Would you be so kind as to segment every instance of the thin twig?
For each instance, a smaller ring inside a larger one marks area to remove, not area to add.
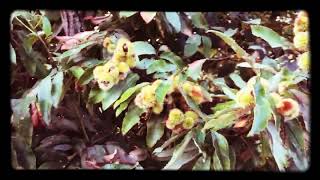
[[[78,109],[79,108],[75,108],[78,107],[72,102],[76,115],[77,115],[80,122],[81,129],[86,140],[88,142],[90,141],[84,125],[83,118],[82,118]]]
[[[52,56],[46,43],[42,38],[42,37],[38,35],[35,31],[30,28],[25,24],[17,17],[15,17],[19,22],[33,34],[37,36],[40,41],[44,46],[46,50],[50,60],[52,62],[54,61]]]

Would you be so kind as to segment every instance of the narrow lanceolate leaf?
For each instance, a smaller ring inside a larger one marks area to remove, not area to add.
[[[182,57],[177,56],[175,53],[168,51],[167,52],[163,52],[160,56],[161,59],[163,59],[167,60],[172,63],[176,65],[179,69],[182,69],[184,67],[184,63],[181,58]]]
[[[162,104],[164,101],[165,97],[171,86],[172,82],[171,80],[165,80],[164,82],[163,80],[157,88],[155,94],[156,92],[156,98],[158,103]]]
[[[215,118],[209,119],[210,120],[206,122],[202,130],[205,130],[210,129],[216,131],[230,126],[234,123],[237,118],[236,114],[235,113],[231,111],[232,112],[225,113]]]
[[[268,131],[272,139],[272,143],[271,141],[270,144],[274,158],[278,167],[280,171],[285,171],[285,169],[288,165],[288,152],[286,148],[285,149],[284,144],[280,136],[280,134],[272,122],[270,122],[267,128]]]
[[[175,12],[165,12],[165,15],[170,24],[173,26],[176,32],[180,32],[181,28],[181,24],[179,14]]]
[[[117,118],[126,108],[127,108],[131,100],[131,98],[129,98],[129,99],[122,103],[121,103],[117,109],[115,114]]]
[[[170,160],[163,169],[166,170],[171,169],[171,167],[175,162],[183,153],[185,149],[189,143],[192,138],[193,135],[192,131],[189,131],[188,134],[187,134],[179,145],[177,145]]]
[[[52,102],[52,98],[51,94],[52,84],[50,75],[49,75],[44,79],[40,81],[38,88],[38,94],[37,94],[39,105],[40,103],[40,110],[43,117],[43,119],[48,126],[50,123],[50,114]]]
[[[213,147],[214,145],[215,151],[213,157],[213,166],[215,170],[230,170],[231,168],[231,166],[229,154],[229,146],[227,141],[225,137],[222,135],[214,131],[211,131],[212,138],[213,142]]]
[[[261,84],[260,80],[257,79],[257,81],[255,85],[254,86],[255,106],[254,111],[254,118],[251,130],[250,131],[248,134],[248,136],[252,136],[259,133],[265,129],[267,127],[268,121],[272,116],[272,110],[270,102],[269,102],[264,89]]]
[[[150,54],[148,55],[156,54],[156,52],[153,46],[152,45],[145,41],[136,41],[132,43],[134,44],[133,45],[136,56],[142,55],[145,54]]]
[[[282,48],[286,49],[292,46],[289,41],[285,38],[281,36],[276,32],[273,30],[267,27],[260,25],[251,25],[252,34],[256,36],[261,38],[269,43],[272,48],[282,47]]]
[[[210,30],[206,31],[209,32],[213,33],[219,37],[234,50],[239,57],[247,57],[248,55],[248,54],[244,49],[240,47],[236,41],[232,38],[228,36],[221,32],[214,30]]]
[[[55,108],[57,108],[60,101],[61,101],[63,94],[63,82],[64,76],[62,71],[60,71],[55,75],[53,76],[52,83],[52,103]]]
[[[156,116],[154,116],[154,117],[148,120],[147,123],[147,128],[146,143],[149,148],[152,148],[163,135],[164,133],[164,123],[162,121],[162,117]]]
[[[187,75],[193,79],[194,80],[198,80],[200,77],[201,72],[203,64],[206,60],[206,59],[202,60],[199,60],[194,62],[190,64],[189,65],[187,72]]]
[[[304,136],[304,132],[303,128],[299,123],[296,118],[292,120],[288,121],[285,123],[286,127],[286,130],[291,143],[292,143],[295,148],[298,149],[303,152],[306,150]]]
[[[132,127],[138,123],[139,123],[140,119],[140,115],[145,112],[143,111],[145,110],[138,108],[140,107],[134,106],[133,106],[126,114],[123,120],[121,131],[124,136]]]
[[[237,74],[235,73],[233,73],[229,75],[232,80],[235,84],[236,85],[240,88],[240,89],[246,86],[246,82]]]
[[[102,109],[105,110],[111,106],[121,95],[124,91],[133,86],[139,78],[139,77],[137,74],[133,73],[131,74],[129,74],[126,79],[120,82],[116,85],[111,88],[110,90],[106,91],[106,94],[102,102]]]
[[[144,82],[142,83],[135,85],[137,86],[131,87],[124,92],[119,99],[115,102],[113,107],[114,109],[129,98],[137,91],[141,89],[143,87],[149,84],[148,82]]]
[[[87,42],[76,47],[67,51],[66,51],[59,56],[58,57],[59,61],[63,60],[63,59],[77,54],[80,53],[81,50],[89,46],[94,44],[95,43],[97,42],[90,41],[88,42]]]
[[[44,32],[46,36],[47,37],[51,35],[52,33],[51,23],[50,23],[49,19],[45,16],[43,16],[42,19],[42,29]]]

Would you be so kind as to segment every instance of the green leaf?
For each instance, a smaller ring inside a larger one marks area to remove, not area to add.
[[[62,98],[63,92],[63,80],[64,76],[62,71],[59,71],[58,73],[53,76],[52,83],[52,93],[51,91],[52,97],[52,103],[55,108],[58,108],[58,105]]]
[[[182,57],[178,56],[174,53],[170,51],[165,52],[161,53],[160,58],[163,59],[167,60],[172,63],[176,65],[179,69],[182,69],[184,67],[184,63],[181,58]]]
[[[176,32],[180,32],[181,29],[181,25],[180,18],[177,12],[165,12],[165,15],[170,24],[173,26]]]
[[[241,89],[242,88],[246,87],[246,83],[238,74],[234,73],[233,73],[229,75],[232,80],[235,84],[236,85]]]
[[[208,119],[210,120],[206,122],[202,130],[204,131],[205,130],[210,129],[214,131],[218,131],[219,130],[230,126],[234,123],[237,118],[236,114],[232,111],[231,112],[225,113],[215,118]]]
[[[198,80],[200,77],[201,72],[203,64],[206,60],[206,59],[202,60],[199,60],[194,62],[190,64],[189,65],[189,66],[187,70],[186,74],[194,80]]]
[[[211,39],[209,37],[205,36],[201,36],[202,38],[203,49],[203,53],[206,58],[210,58],[212,56],[212,52],[213,50],[211,49],[212,45]]]
[[[66,58],[77,54],[81,52],[81,50],[87,47],[96,43],[97,42],[91,41],[84,43],[76,47],[66,51],[59,56],[58,57],[58,61],[60,61]]]
[[[144,59],[140,61],[139,61],[136,66],[136,68],[141,69],[146,69],[155,61],[152,59]]]
[[[195,35],[194,35],[188,38],[184,47],[184,56],[189,57],[196,53],[198,50],[198,48],[201,43],[201,36],[197,34]]]
[[[216,104],[212,109],[215,113],[216,112],[231,108],[237,103],[233,100],[230,101],[228,101],[221,103]]]
[[[165,97],[167,93],[172,85],[172,81],[170,80],[165,80],[167,81],[162,81],[157,88],[155,92],[156,94],[156,98],[158,103],[163,104]]]
[[[257,81],[255,85],[254,86],[255,106],[254,111],[254,118],[252,126],[247,136],[252,136],[262,131],[267,127],[268,121],[272,116],[272,109],[270,103],[267,98],[266,95],[265,91],[261,84],[260,79],[257,78]]]
[[[19,99],[11,99],[11,108],[13,112],[13,114],[17,119],[21,119],[28,118],[30,116],[29,112],[29,108],[30,104],[36,100],[37,99],[33,96],[29,96]]]
[[[122,135],[125,135],[132,127],[138,123],[139,123],[140,119],[140,115],[146,111],[142,109],[141,109],[137,106],[133,105],[128,111],[125,116],[123,120],[122,127],[121,129]]]
[[[83,86],[87,84],[92,80],[94,79],[93,72],[94,68],[90,68],[88,69],[83,73],[82,74],[79,79],[78,82],[81,86]]]
[[[49,125],[51,120],[50,115],[52,103],[52,99],[51,92],[52,88],[51,75],[48,75],[45,79],[41,80],[41,81],[39,84],[37,98],[38,96],[38,101],[40,105],[40,109],[43,119],[47,125]]]
[[[126,108],[127,108],[132,98],[129,98],[129,99],[122,103],[121,103],[117,109],[115,114],[117,118]]]
[[[78,66],[72,66],[69,70],[75,78],[79,80],[81,76],[82,76],[85,71],[83,70],[84,69]]]
[[[195,27],[204,29],[208,29],[208,24],[205,18],[201,12],[192,12],[191,14],[191,18],[192,22]]]
[[[175,162],[184,152],[184,151],[191,140],[193,135],[192,131],[189,131],[184,138],[181,143],[176,146],[174,150],[173,154],[170,160],[163,169],[166,170],[172,168],[169,166],[172,166]]]
[[[152,148],[163,135],[164,133],[164,123],[162,121],[162,117],[157,116],[153,116],[153,118],[149,119],[147,122],[147,128],[146,143],[149,148]]]
[[[92,88],[90,91],[88,99],[89,103],[93,103],[94,104],[100,103],[105,97],[107,93],[105,93],[107,92],[99,88]]]
[[[129,17],[137,13],[139,11],[121,11],[120,10],[119,15],[120,18],[124,17],[126,17],[124,18]]]
[[[15,64],[16,66],[16,54],[14,49],[11,44],[10,42],[10,55],[11,63]]]
[[[268,42],[271,47],[274,48],[281,47],[285,49],[287,49],[291,47],[291,45],[288,40],[278,34],[278,33],[271,29],[267,27],[260,25],[251,25],[252,34],[255,36],[259,37]]]
[[[125,80],[119,82],[117,85],[113,86],[110,90],[106,91],[106,94],[102,102],[102,109],[105,110],[111,106],[121,95],[124,91],[133,86],[139,78],[139,77],[137,74],[133,73],[131,74],[129,74]]]
[[[46,36],[47,37],[51,35],[52,34],[52,30],[50,21],[49,20],[46,16],[42,16],[42,29],[44,32]]]
[[[249,56],[247,52],[239,46],[237,42],[232,38],[228,36],[221,32],[214,30],[209,30],[206,32],[210,32],[215,34],[215,35],[219,37],[234,50],[239,57],[245,57]]]
[[[147,42],[145,41],[136,41],[132,43],[134,48],[135,54],[137,56],[147,54],[151,55],[156,54],[156,52],[153,46]]]
[[[207,116],[203,113],[202,112],[198,105],[181,89],[183,88],[179,88],[179,90],[181,94],[184,98],[188,106],[199,115],[202,119],[206,119]]]
[[[227,141],[225,137],[222,135],[214,131],[211,131],[212,138],[213,142],[213,147],[214,145],[215,151],[213,157],[213,166],[215,170],[230,170],[231,168],[231,166],[229,154],[229,146]]]
[[[124,92],[119,99],[115,102],[113,107],[114,109],[119,105],[125,101],[132,96],[135,92],[139,90],[143,87],[149,84],[148,82],[144,82],[142,83],[135,85],[137,86],[131,87]]]
[[[286,148],[285,148],[279,133],[272,122],[271,121],[267,127],[267,129],[268,131],[271,136],[272,140],[272,142],[270,142],[271,150],[277,165],[280,171],[285,171],[285,168],[289,165],[288,158],[288,152]]]
[[[209,171],[210,169],[211,162],[210,157],[206,155],[205,157],[203,156],[200,157],[195,164],[192,169],[192,170],[201,171]]]
[[[304,152],[306,148],[305,147],[304,136],[304,132],[303,128],[299,123],[297,119],[295,119],[285,122],[287,133],[290,140],[290,141],[296,149],[300,149],[300,151]]]
[[[151,74],[155,72],[160,72],[160,73],[164,72],[168,72],[175,71],[176,70],[176,66],[173,64],[168,63],[164,60],[154,60],[152,64],[148,67],[147,72],[147,74]]]

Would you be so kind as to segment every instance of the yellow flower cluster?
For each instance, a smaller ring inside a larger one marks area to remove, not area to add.
[[[243,88],[239,91],[237,92],[236,97],[236,101],[239,106],[243,108],[244,108],[254,103],[254,97],[253,95],[254,85],[256,82],[256,76],[254,76],[247,82],[247,86]],[[266,90],[270,87],[269,82],[265,79],[260,77],[260,81],[263,88]]]
[[[301,70],[305,72],[309,72],[310,62],[310,57],[309,50],[308,52],[304,52],[304,53],[298,56],[298,59],[297,64]]]
[[[300,51],[305,52],[299,56],[298,55],[297,64],[298,66],[302,71],[307,72],[309,71],[310,62],[309,49],[309,33],[308,29],[309,25],[309,21],[308,14],[304,11],[300,11],[297,16],[294,23],[294,28],[293,30],[295,35],[293,40],[294,44],[295,47]]]
[[[146,109],[152,108],[152,110],[155,114],[159,114],[162,112],[163,108],[163,104],[159,103],[156,98],[156,90],[157,88],[160,84],[162,80],[156,80],[150,85],[148,85],[142,88],[138,95],[137,95],[135,99],[135,103],[139,108]]]
[[[288,119],[288,120],[293,119],[299,116],[300,111],[299,104],[294,100],[290,98],[284,98],[280,96],[280,95],[276,93],[272,93],[271,96],[276,106],[277,110],[277,112]]]
[[[94,69],[93,74],[94,78],[98,83],[100,88],[104,90],[108,90],[116,84],[121,80],[125,79],[127,75],[130,71],[130,68],[133,68],[135,65],[135,56],[133,47],[132,43],[128,40],[124,38],[120,38],[117,43],[117,45],[112,52],[114,52],[112,59],[105,64],[100,66],[98,66]],[[107,37],[104,42],[103,44],[107,49],[111,51],[112,49],[112,44],[114,45],[109,37]]]
[[[174,129],[176,126],[181,125],[182,125],[183,129],[191,129],[196,123],[199,117],[198,116],[194,111],[188,111],[184,113],[179,109],[175,108],[176,109],[172,109],[169,113],[169,116],[167,121],[166,122],[166,127],[169,129]]]
[[[205,100],[201,87],[202,86],[197,85],[197,84],[190,81],[187,81],[183,83],[182,87],[183,91],[187,93],[187,95],[195,101],[195,103],[200,104],[204,102]]]

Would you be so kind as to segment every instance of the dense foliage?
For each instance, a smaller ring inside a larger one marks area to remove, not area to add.
[[[11,16],[11,103],[12,111],[11,126],[12,166],[17,169],[157,169],[170,170],[174,169],[203,170],[236,170],[303,171],[309,168],[309,139],[310,131],[309,112],[310,60],[308,28],[308,17],[306,12],[205,12],[134,12],[122,11],[118,12],[100,11],[14,11]]]

